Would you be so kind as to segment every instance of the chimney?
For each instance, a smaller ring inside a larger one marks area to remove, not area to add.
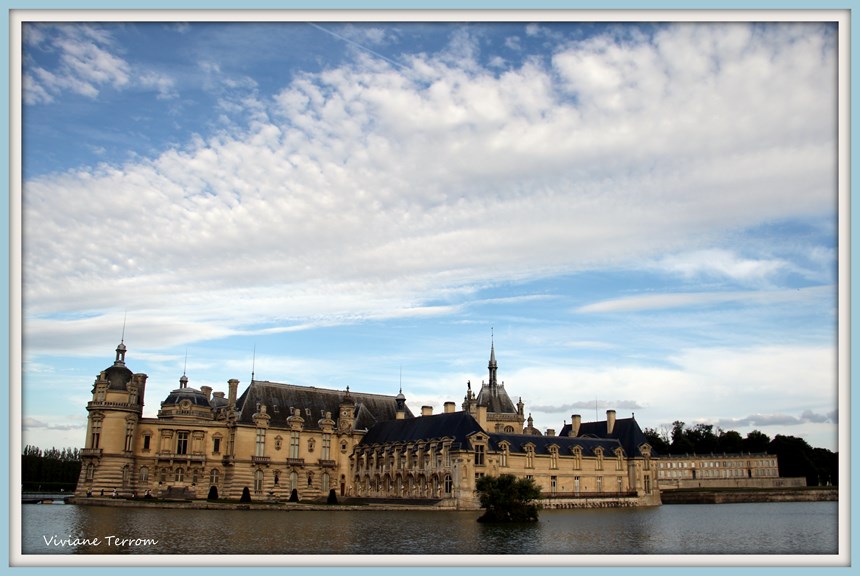
[[[455,412],[455,402],[448,401],[450,402],[444,402],[444,413],[451,413]]]
[[[568,436],[574,437],[578,437],[581,424],[581,415],[575,413],[572,417],[572,423],[570,432]]]
[[[239,380],[237,379],[229,379],[228,382],[228,406],[235,407],[237,396],[237,391]]]
[[[554,429],[548,428],[546,431],[546,436],[549,437],[553,437],[556,435]]]
[[[487,426],[487,405],[478,405],[477,408],[476,420],[481,427],[486,430]]]
[[[424,416],[432,416],[433,410],[432,406],[428,406],[424,405],[426,406],[422,406],[421,412],[423,417]]]
[[[201,386],[200,389],[201,391],[204,395],[208,403],[211,399],[212,388],[208,386]]]
[[[213,392],[212,397],[216,399],[222,399],[225,397],[225,393],[223,391],[219,391],[217,392]]]
[[[613,432],[616,420],[616,410],[607,410],[606,414],[607,418],[607,434],[612,434]]]

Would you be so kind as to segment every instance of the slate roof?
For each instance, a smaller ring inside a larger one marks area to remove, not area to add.
[[[465,412],[453,412],[415,418],[407,420],[393,420],[379,423],[368,431],[359,444],[364,446],[400,442],[406,443],[411,442],[438,440],[444,438],[452,438],[454,445],[459,443],[464,446],[468,446],[468,440],[469,436],[482,430],[475,419],[469,414]]]
[[[607,424],[606,420],[600,421],[583,423],[580,425],[578,439],[585,437],[596,438],[608,438],[618,440],[628,456],[639,457],[643,456],[638,447],[649,442],[634,418],[617,418],[615,423],[612,434],[606,434]],[[565,424],[559,433],[559,437],[567,437],[572,427],[572,424]],[[652,451],[652,456],[656,454]]]
[[[614,450],[622,446],[619,440],[614,438],[599,439],[593,438],[578,438],[516,434],[488,433],[483,430],[473,416],[463,411],[429,416],[423,416],[407,420],[394,420],[380,423],[369,430],[360,443],[361,447],[382,444],[425,442],[448,438],[452,439],[452,446],[456,448],[471,449],[471,439],[477,432],[482,432],[489,437],[489,450],[499,451],[503,442],[508,443],[510,453],[524,453],[528,444],[535,445],[535,454],[549,454],[551,445],[557,445],[561,455],[570,455],[575,445],[582,449],[583,456],[594,456],[598,447],[603,447],[605,457],[614,457]]]
[[[586,438],[579,437],[541,436],[518,434],[511,434],[489,433],[489,450],[494,451],[500,451],[502,442],[508,443],[510,453],[525,453],[527,444],[533,444],[535,448],[535,454],[540,455],[550,454],[550,447],[554,445],[558,446],[560,455],[570,456],[574,447],[579,446],[582,450],[583,456],[595,456],[597,447],[603,448],[605,457],[614,457],[614,451],[622,444],[615,438],[606,439]],[[625,455],[630,455],[626,448]]]
[[[486,405],[488,413],[500,413],[517,414],[517,410],[514,404],[506,392],[503,385],[491,385],[483,383],[480,391],[476,398],[478,405]]]
[[[240,411],[239,422],[246,423],[253,423],[252,415],[257,412],[258,402],[266,405],[271,426],[287,427],[287,418],[292,415],[291,408],[300,410],[305,429],[319,429],[318,421],[323,418],[326,412],[330,412],[332,420],[337,420],[340,406],[345,397],[346,391],[254,380],[236,401]],[[380,422],[396,419],[396,396],[349,392],[356,406],[354,413],[355,420],[354,430],[370,429]],[[406,420],[415,417],[406,406]]]

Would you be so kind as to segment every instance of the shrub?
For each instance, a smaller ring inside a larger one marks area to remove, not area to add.
[[[534,501],[540,498],[540,489],[531,478],[518,478],[509,474],[504,474],[497,477],[489,476],[484,476],[478,479],[476,485],[481,505],[485,510],[484,514],[477,520],[481,522],[519,522],[538,521],[538,506]]]

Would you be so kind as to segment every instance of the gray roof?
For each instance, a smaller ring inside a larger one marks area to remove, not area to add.
[[[616,439],[602,439],[577,437],[543,436],[520,434],[510,434],[490,433],[489,448],[494,451],[498,451],[503,441],[509,445],[509,451],[513,453],[524,453],[528,444],[534,445],[535,454],[550,454],[550,446],[557,445],[561,455],[570,455],[575,446],[581,448],[583,456],[595,456],[597,448],[603,448],[605,457],[612,456],[617,448],[622,447],[620,442]],[[625,448],[625,455],[631,455]]]
[[[469,414],[465,412],[454,412],[401,420],[394,420],[382,422],[371,428],[361,441],[360,445],[365,446],[377,444],[396,443],[403,443],[438,440],[444,438],[452,439],[455,445],[459,443],[464,446],[468,446],[469,435],[482,431],[476,420]]]
[[[517,410],[514,404],[506,392],[503,385],[491,385],[483,383],[480,391],[476,398],[478,405],[486,405],[488,413],[494,413],[517,414]]]
[[[271,426],[288,427],[287,420],[292,414],[291,410],[299,409],[305,429],[319,429],[318,421],[324,417],[326,412],[330,413],[332,419],[337,420],[340,407],[346,397],[347,391],[254,380],[237,400],[237,406],[240,411],[239,422],[253,423],[253,415],[258,411],[258,404],[266,404]],[[354,414],[355,419],[354,426],[356,430],[370,429],[377,423],[396,419],[396,396],[350,392],[349,393],[355,405]],[[415,418],[407,406],[405,413],[407,419]]]
[[[605,420],[601,421],[581,423],[577,438],[605,438],[618,440],[628,456],[642,456],[640,446],[649,442],[634,418],[618,418],[615,422],[612,434],[607,434],[607,424]],[[566,437],[572,428],[571,424],[565,424],[559,434],[560,437]]]

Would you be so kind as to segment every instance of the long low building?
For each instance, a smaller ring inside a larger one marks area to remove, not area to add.
[[[661,490],[704,488],[778,488],[806,486],[805,478],[780,478],[777,455],[762,453],[739,453],[737,454],[701,454],[663,455],[657,465],[657,481]]]
[[[220,498],[239,499],[245,491],[255,500],[322,500],[333,491],[338,497],[422,500],[443,508],[472,509],[479,507],[474,484],[481,475],[512,474],[533,479],[542,489],[546,507],[659,505],[660,495],[651,448],[634,418],[618,418],[612,409],[604,422],[583,423],[577,414],[558,436],[550,430],[542,434],[525,415],[522,399],[515,405],[498,379],[494,345],[490,350],[489,377],[476,396],[469,383],[460,411],[449,401],[439,415],[426,405],[416,417],[407,405],[401,389],[397,395],[380,395],[253,380],[239,396],[239,380],[228,380],[226,394],[207,387],[192,388],[185,373],[161,405],[155,418],[142,416],[147,375],[133,372],[125,365],[126,346],[121,341],[113,364],[96,376],[89,404],[86,443],[81,453],[83,465],[75,496],[99,494],[186,499]]]

